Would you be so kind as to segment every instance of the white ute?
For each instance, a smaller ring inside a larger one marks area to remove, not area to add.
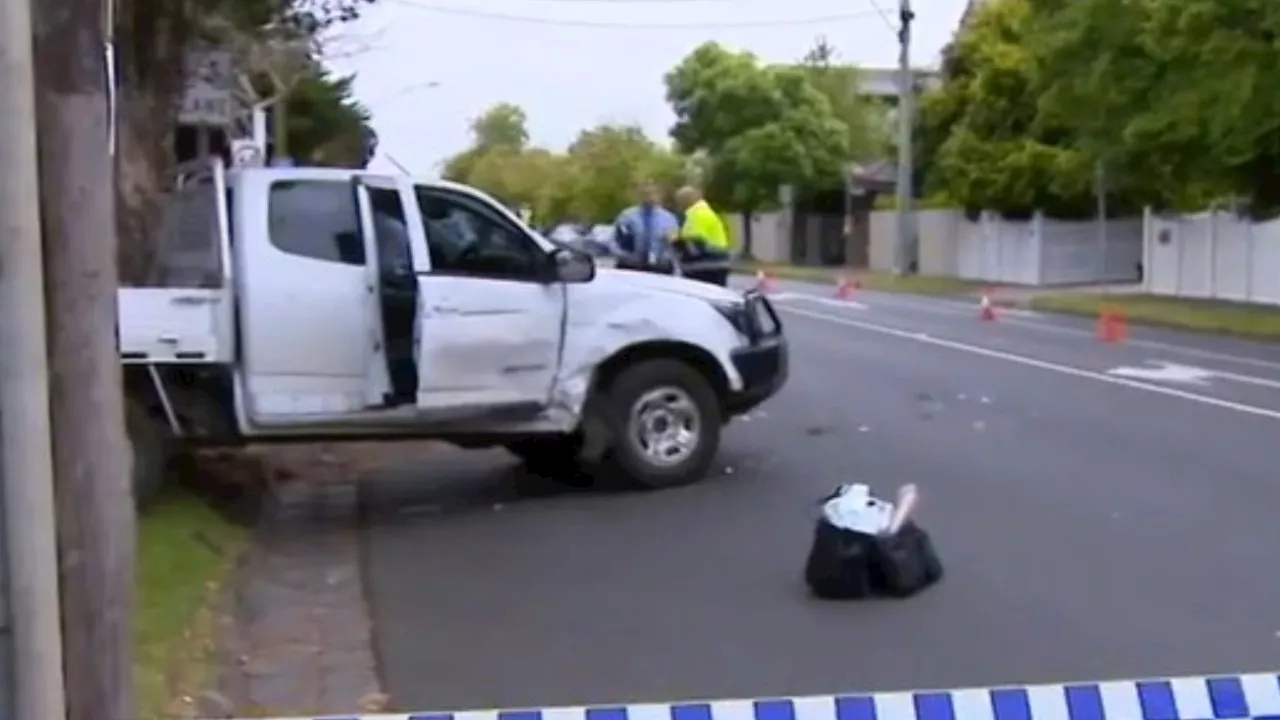
[[[543,473],[611,474],[650,489],[693,482],[704,476],[717,451],[723,424],[773,395],[787,379],[787,349],[778,317],[766,298],[675,277],[596,268],[592,257],[540,237],[495,199],[469,187],[442,181],[376,175],[345,168],[225,168],[216,164],[185,180],[172,201],[154,274],[147,286],[119,290],[119,336],[139,479],[162,460],[161,438],[215,444],[317,439],[436,438],[467,448],[503,446]]]

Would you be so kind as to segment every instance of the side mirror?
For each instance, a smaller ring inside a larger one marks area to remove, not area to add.
[[[569,283],[587,283],[594,279],[596,272],[594,259],[588,254],[561,248],[553,252],[552,257],[555,269],[555,279],[560,282]]]

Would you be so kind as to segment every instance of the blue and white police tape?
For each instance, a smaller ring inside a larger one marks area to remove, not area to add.
[[[496,710],[282,718],[269,720],[1280,720],[1280,673],[1251,674],[963,689],[756,699],[515,710]]]

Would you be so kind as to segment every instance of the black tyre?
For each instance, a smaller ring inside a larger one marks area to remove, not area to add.
[[[158,494],[164,483],[173,448],[167,427],[143,405],[136,401],[126,399],[126,429],[132,452],[132,480],[136,507],[143,508]]]
[[[633,484],[646,489],[668,488],[692,483],[704,478],[717,453],[724,422],[716,393],[707,378],[691,365],[676,360],[654,360],[638,363],[623,370],[607,387],[603,408],[610,430],[611,442],[607,459],[609,469],[621,474]]]

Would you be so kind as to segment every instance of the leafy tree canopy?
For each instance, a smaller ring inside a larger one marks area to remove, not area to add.
[[[472,122],[472,145],[446,162],[444,176],[479,187],[510,205],[532,207],[537,221],[610,222],[623,207],[635,202],[636,189],[642,181],[651,180],[671,190],[684,180],[684,160],[647,137],[639,127],[623,125],[602,125],[584,130],[563,154],[529,145],[525,112],[517,106],[501,102]]]
[[[930,190],[968,205],[1013,212],[1032,207],[1067,213],[1087,212],[1094,165],[1102,162],[1113,207],[1147,204],[1187,210],[1230,199],[1245,199],[1260,211],[1280,211],[1280,96],[1268,90],[1280,80],[1280,5],[1258,0],[995,0],[978,9],[945,54],[943,88],[923,98],[918,133]]]
[[[314,71],[303,76],[289,93],[286,117],[289,149],[298,162],[322,166],[361,167],[367,162],[368,142],[372,133],[370,112],[354,99],[352,89],[354,75],[337,76],[318,66]]]
[[[670,132],[679,149],[686,153],[703,152],[708,160],[709,175],[706,183],[714,198],[736,209],[749,210],[767,206],[776,199],[779,185],[792,185],[801,191],[825,189],[840,183],[842,167],[851,160],[851,125],[837,115],[837,109],[813,80],[820,75],[820,68],[792,66],[765,66],[751,53],[732,51],[712,42],[698,47],[666,76],[667,98],[678,120]]]

